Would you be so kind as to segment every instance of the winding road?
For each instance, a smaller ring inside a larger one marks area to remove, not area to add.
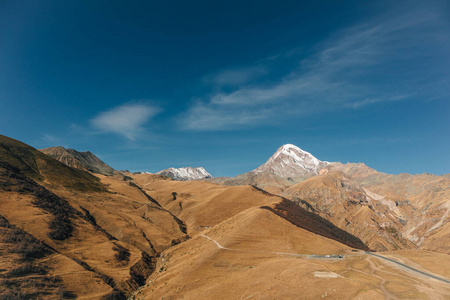
[[[369,252],[365,252],[366,254],[382,259],[392,262],[402,267],[407,268],[407,269],[421,274],[434,279],[450,284],[450,280],[428,273],[425,272],[407,265],[393,259],[389,258],[373,253]]]
[[[213,242],[220,249],[235,251],[245,252],[260,253],[280,255],[285,255],[289,256],[302,257],[313,259],[320,258],[325,258],[328,259],[336,257],[331,257],[311,255],[291,253],[275,252],[256,251],[250,250],[233,249],[222,246],[221,244],[207,235],[201,234],[201,236]],[[364,253],[375,257],[384,260],[391,262],[399,266],[428,277],[445,283],[450,284],[450,280],[420,270],[390,258],[377,254],[370,252],[365,251]],[[360,253],[352,255],[362,255]]]

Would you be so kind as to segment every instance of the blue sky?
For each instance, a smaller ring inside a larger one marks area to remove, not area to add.
[[[379,171],[396,174],[404,172],[441,174],[450,172],[450,3],[445,1],[61,1],[0,1],[0,133],[18,139],[38,148],[60,145],[82,151],[92,151],[114,168],[155,172],[168,167],[203,166],[214,176],[234,176],[251,170],[263,163],[281,144],[292,143],[325,161],[363,162]]]

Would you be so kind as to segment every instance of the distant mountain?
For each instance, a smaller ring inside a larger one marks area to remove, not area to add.
[[[77,151],[73,149],[66,149],[63,147],[59,146],[57,147],[53,147],[42,149],[40,151],[50,156],[71,167],[79,169],[109,176],[113,175],[119,173],[108,165],[102,161],[92,153],[90,151],[82,152]]]
[[[175,180],[182,181],[196,180],[208,178],[212,178],[212,175],[207,172],[203,167],[183,167],[181,168],[169,168],[158,172],[155,174],[162,175],[163,175],[171,178]]]
[[[278,193],[292,185],[319,174],[319,171],[329,165],[329,162],[319,160],[311,154],[292,144],[285,144],[278,149],[264,164],[251,171],[232,178],[229,177],[215,178],[210,179],[209,181],[226,185],[244,185],[248,184],[260,187],[270,192]]]
[[[252,171],[250,173],[254,174],[263,173],[276,175],[282,178],[305,177],[318,175],[319,170],[330,164],[328,162],[324,162],[319,160],[311,154],[292,144],[285,144],[278,149],[263,165]]]

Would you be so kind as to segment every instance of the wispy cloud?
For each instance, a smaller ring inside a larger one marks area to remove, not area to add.
[[[243,83],[231,92],[217,92],[204,101],[196,101],[181,119],[183,127],[192,130],[226,130],[249,126],[258,126],[269,122],[312,113],[318,113],[329,110],[354,109],[387,102],[411,99],[419,95],[424,97],[420,87],[430,83],[443,68],[435,59],[436,53],[446,53],[450,48],[449,39],[442,34],[448,30],[448,25],[437,9],[421,10],[416,9],[408,12],[392,13],[353,27],[342,30],[316,46],[313,54],[300,61],[300,67],[292,70],[290,74],[258,84],[249,84],[244,75],[235,83]],[[233,77],[233,73],[225,73],[223,82]]]
[[[56,144],[60,143],[60,139],[50,134],[43,134],[45,135],[41,138],[41,142],[42,141],[46,143],[53,143],[54,145],[58,145]]]
[[[364,106],[381,102],[386,102],[399,101],[410,98],[413,95],[406,94],[405,95],[401,95],[392,97],[393,96],[374,98],[367,98],[362,100],[358,100],[353,102],[349,102],[344,106],[349,107],[356,109]]]
[[[128,103],[123,105],[122,105],[101,113],[91,120],[91,123],[93,127],[102,131],[103,132],[110,132],[119,134],[131,140],[135,139],[139,133],[143,131],[143,125],[149,121],[153,117],[160,112],[159,108],[148,104],[138,103]]]
[[[187,127],[187,129],[194,130],[219,130],[239,128],[248,124],[258,123],[268,118],[268,117],[271,112],[267,110],[260,109],[256,111],[252,109],[246,110],[247,109],[236,110],[235,107],[220,107],[220,109],[215,109],[215,105],[198,103],[192,107],[182,121]]]
[[[223,70],[219,72],[204,77],[204,81],[208,83],[212,83],[219,86],[233,86],[245,84],[266,74],[267,72],[266,68],[260,65],[258,66],[254,66],[245,68],[231,69]]]

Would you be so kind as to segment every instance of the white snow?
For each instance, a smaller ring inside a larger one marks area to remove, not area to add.
[[[311,154],[292,144],[288,144],[281,146],[273,156],[269,158],[267,162],[251,172],[255,173],[268,172],[276,174],[282,177],[292,177],[310,175],[317,175],[320,169],[328,164],[328,162],[323,162],[319,160]]]
[[[163,175],[173,178],[175,180],[180,180],[184,181],[189,180],[195,180],[207,178],[211,178],[213,176],[207,172],[203,167],[184,167],[180,168],[171,168],[160,171],[156,174]]]

